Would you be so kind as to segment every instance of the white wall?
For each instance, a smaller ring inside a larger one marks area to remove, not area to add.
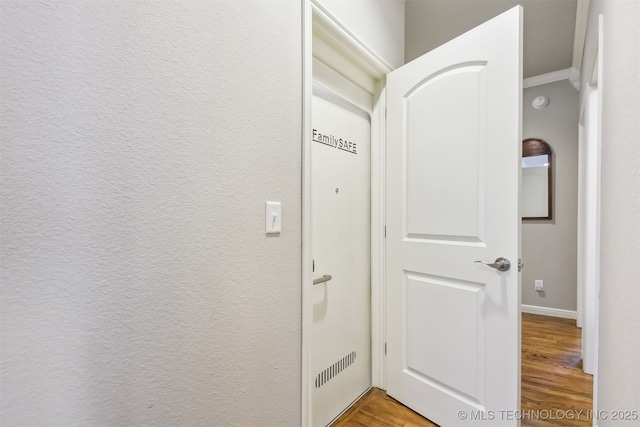
[[[598,377],[596,385],[598,410],[640,410],[640,366],[637,361],[640,350],[640,289],[637,282],[640,274],[640,148],[637,140],[640,133],[640,85],[638,71],[640,67],[640,3],[635,0],[617,0],[591,1],[585,48],[581,96],[585,96],[588,68],[596,52],[598,14],[604,14],[603,68],[599,83],[602,99],[602,148],[601,171],[602,175],[601,224],[601,255]],[[629,421],[617,421],[609,417],[598,422],[599,426],[628,425]]]
[[[316,0],[365,44],[369,48],[394,69],[404,64],[404,45],[405,7],[404,0]]]
[[[539,138],[545,140],[552,147],[553,177],[553,220],[523,221],[522,230],[522,254],[525,267],[522,272],[522,304],[575,311],[577,298],[576,294],[577,288],[576,270],[577,252],[578,136],[578,93],[568,80],[565,80],[525,89],[523,95],[523,138]],[[547,96],[550,102],[545,109],[534,109],[531,104],[533,99],[540,95]],[[536,292],[533,285],[536,279],[544,280],[544,292]]]
[[[58,2],[8,0],[1,2],[1,200],[1,424],[5,426],[240,425],[296,426],[300,424],[301,250],[301,3],[294,0],[275,2],[254,1]],[[283,201],[283,231],[279,238],[264,235],[264,200]]]

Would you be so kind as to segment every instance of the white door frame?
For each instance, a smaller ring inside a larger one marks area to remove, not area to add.
[[[580,105],[579,133],[580,161],[578,218],[579,222],[578,235],[578,319],[582,328],[582,348],[583,370],[593,376],[593,411],[597,412],[599,328],[600,221],[601,179],[600,172],[602,105],[602,93],[601,80],[603,60],[603,15],[598,15],[598,32],[594,55],[585,75],[587,79]]]
[[[385,77],[393,68],[370,49],[343,25],[327,10],[315,0],[303,0],[303,123],[302,146],[303,158],[302,187],[302,354],[301,426],[310,426],[312,422],[311,401],[313,378],[311,370],[311,336],[313,323],[312,312],[312,240],[311,225],[312,217],[311,194],[311,136],[312,60],[314,53],[314,34],[316,38],[316,55],[320,55],[323,62],[328,63],[339,73],[363,83],[358,84],[373,94],[374,105],[371,120],[371,249],[372,385],[385,388],[384,361],[384,223],[385,201],[384,193],[385,147]],[[331,52],[340,54],[333,57]]]

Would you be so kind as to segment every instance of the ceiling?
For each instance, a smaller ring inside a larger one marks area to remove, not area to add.
[[[525,78],[567,69],[572,66],[577,0],[405,0],[405,62],[412,60],[482,23],[519,4],[523,6],[524,13],[523,72]]]

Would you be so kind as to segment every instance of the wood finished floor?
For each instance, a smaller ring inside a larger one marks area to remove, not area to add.
[[[538,413],[544,417],[548,410],[557,415],[557,411],[582,411],[585,415],[592,407],[592,377],[582,372],[581,351],[581,333],[574,320],[522,313],[522,374],[521,409],[523,414],[531,414]],[[437,426],[388,396],[383,390],[373,388],[340,417],[333,425],[337,427],[390,427]],[[584,414],[581,419],[549,419],[543,420],[523,419],[521,425],[531,427],[573,427],[590,426],[591,422]]]
[[[575,411],[583,411],[585,415],[579,420],[554,420],[550,421],[530,420],[522,423],[523,426],[541,427],[554,426],[591,426],[592,422],[586,415],[592,409],[593,377],[582,372],[581,349],[581,330],[575,326],[575,320],[528,314],[522,313],[522,370],[521,407],[523,411],[542,411],[546,410]]]

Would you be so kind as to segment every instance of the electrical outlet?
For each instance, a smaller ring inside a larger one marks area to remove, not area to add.
[[[535,280],[535,291],[536,291],[540,292],[544,290],[543,280]]]

